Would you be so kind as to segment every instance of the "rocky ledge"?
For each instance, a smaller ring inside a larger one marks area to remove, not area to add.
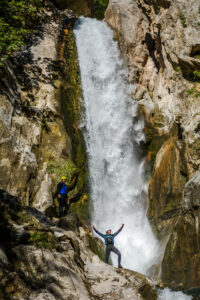
[[[105,264],[100,258],[102,256],[103,246],[99,240],[93,237],[88,228],[81,224],[75,215],[68,215],[64,217],[59,221],[49,219],[35,208],[23,207],[16,198],[1,190],[0,192],[1,230],[0,245],[0,298],[20,300],[43,299],[53,300],[58,299],[62,300],[71,299],[100,299],[104,300],[111,299],[133,299],[137,300],[148,299],[156,299],[156,294],[152,287],[158,284],[158,281],[149,278],[130,270],[122,269],[117,269],[110,265]],[[58,226],[62,224],[62,228]]]

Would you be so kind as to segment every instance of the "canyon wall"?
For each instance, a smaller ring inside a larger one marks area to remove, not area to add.
[[[1,163],[0,188],[19,198],[23,205],[34,207],[53,216],[57,215],[55,210],[56,202],[53,198],[56,190],[56,185],[63,175],[67,176],[67,184],[74,184],[74,188],[70,194],[72,202],[80,201],[76,206],[72,205],[72,209],[77,210],[81,217],[89,219],[89,211],[86,207],[88,203],[87,190],[87,164],[84,144],[81,132],[78,128],[81,98],[81,93],[79,69],[77,60],[76,49],[72,28],[77,17],[70,11],[59,12],[56,8],[49,4],[43,13],[46,20],[36,34],[31,36],[24,49],[9,59],[1,68],[0,90],[1,106],[0,113],[1,131],[1,138],[0,155]]]

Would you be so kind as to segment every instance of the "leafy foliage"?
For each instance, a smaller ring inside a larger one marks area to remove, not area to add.
[[[24,45],[25,38],[31,33],[33,32],[33,24],[37,24],[39,20],[39,16],[43,6],[43,0],[0,0],[0,64],[11,55],[18,50]]]
[[[180,10],[179,17],[180,17],[182,26],[185,28],[187,27],[186,18],[183,12],[181,11]]]
[[[195,98],[199,98],[200,96],[200,92],[197,88],[193,87],[190,89],[189,89],[186,91],[187,95],[190,95],[194,97]]]
[[[110,0],[94,0],[95,18],[96,17],[97,19],[101,19],[100,20],[104,18],[104,13],[108,5],[109,1]]]
[[[58,162],[56,162],[52,160],[48,162],[47,171],[50,174],[55,174],[58,182],[62,176],[66,176],[67,178],[67,184],[69,184],[70,183],[72,178],[75,173],[77,173],[78,169],[73,163],[72,161],[68,160],[61,160]]]
[[[200,81],[200,71],[199,70],[195,70],[193,73],[194,79],[196,81]]]

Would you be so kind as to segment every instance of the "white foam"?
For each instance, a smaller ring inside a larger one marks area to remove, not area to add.
[[[158,296],[158,300],[192,300],[192,296],[189,296],[181,292],[176,292],[172,291],[168,288],[163,289],[165,290],[160,291],[159,295]]]

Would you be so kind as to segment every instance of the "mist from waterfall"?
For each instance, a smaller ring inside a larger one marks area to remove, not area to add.
[[[114,233],[124,222],[125,228],[115,240],[116,245],[122,253],[122,263],[124,267],[146,274],[151,266],[156,263],[159,253],[158,243],[152,231],[146,216],[148,186],[144,179],[144,161],[139,158],[137,145],[144,139],[143,128],[143,121],[137,119],[137,103],[130,96],[133,87],[128,82],[128,75],[120,55],[117,42],[113,40],[113,33],[106,23],[88,18],[80,18],[75,27],[74,31],[76,39],[84,99],[85,116],[82,126],[86,128],[85,135],[89,161],[91,195],[93,206],[93,223],[100,231],[104,232],[110,227]],[[112,259],[116,265],[116,259],[113,254]]]

